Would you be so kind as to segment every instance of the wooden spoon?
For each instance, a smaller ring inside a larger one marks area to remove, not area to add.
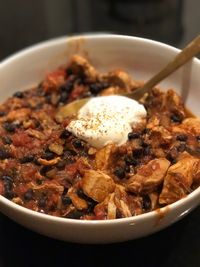
[[[144,94],[149,92],[153,87],[176,70],[183,65],[193,57],[200,53],[200,35],[199,35],[188,44],[181,52],[176,55],[174,59],[168,63],[165,67],[150,79],[141,87],[130,93],[125,93],[121,95],[123,95],[136,100],[139,100]],[[61,122],[66,116],[69,116],[77,113],[78,111],[90,98],[86,98],[78,100],[77,100],[70,103],[60,108],[56,115],[56,119]]]

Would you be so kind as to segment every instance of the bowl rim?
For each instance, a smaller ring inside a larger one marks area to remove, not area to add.
[[[7,206],[13,210],[18,211],[19,213],[28,215],[45,221],[49,220],[53,222],[58,223],[81,225],[89,226],[96,225],[101,226],[122,224],[123,223],[133,225],[139,221],[144,221],[142,220],[157,218],[158,214],[158,210],[161,212],[167,211],[167,214],[176,210],[183,205],[188,203],[194,199],[200,196],[200,186],[184,198],[181,199],[173,203],[159,209],[142,214],[130,217],[116,219],[104,220],[82,220],[66,218],[45,214],[26,208],[15,203],[1,195],[0,196],[0,204]],[[81,34],[69,36],[63,36],[51,39],[44,41],[38,43],[27,47],[11,55],[4,59],[0,63],[0,68],[2,68],[13,61],[19,59],[23,56],[27,56],[34,51],[50,47],[56,45],[73,41],[79,40],[79,38],[83,38],[87,40],[98,39],[106,39],[121,40],[141,42],[159,47],[163,49],[167,49],[173,52],[177,53],[181,50],[170,45],[150,39],[132,36],[127,35],[123,35],[104,33],[90,33],[88,34]],[[194,63],[200,65],[200,60],[196,58],[192,58]],[[188,208],[184,211],[187,212]]]

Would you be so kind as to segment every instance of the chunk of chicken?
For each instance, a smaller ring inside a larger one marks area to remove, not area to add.
[[[117,70],[110,72],[103,77],[103,78],[114,86],[118,86],[120,88],[126,90],[124,91],[129,91],[133,88],[137,88],[138,87],[138,83],[132,80],[130,76],[125,72],[121,70]]]
[[[189,194],[191,190],[191,186],[193,182],[193,175],[194,170],[197,171],[196,169],[196,165],[198,161],[200,160],[193,157],[186,152],[184,152],[181,156],[180,160],[175,164],[170,167],[167,172],[167,174],[164,180],[164,183],[162,191],[159,197],[159,203],[162,204],[170,204],[184,197],[188,194]]]
[[[137,194],[140,193],[149,193],[154,191],[163,181],[167,171],[170,165],[170,163],[167,159],[163,158],[158,158],[160,159],[156,159],[152,160],[148,163],[140,168],[135,175],[131,176],[127,183],[126,190]]]
[[[70,198],[74,206],[79,210],[83,210],[88,208],[88,204],[87,204],[86,200],[83,199],[79,197],[73,187],[68,190],[67,194]]]
[[[116,147],[114,144],[110,144],[106,146],[105,146],[101,149],[98,151],[97,152],[95,156],[95,160],[97,169],[101,170],[105,170],[109,167],[110,161],[110,157],[115,150],[115,146]]]
[[[115,188],[115,184],[112,178],[103,172],[102,171],[86,170],[83,177],[82,182],[82,187],[85,194],[94,200],[98,202],[102,202],[108,195],[109,194],[113,192]]]
[[[100,203],[96,206],[94,210],[95,214],[102,214],[108,219],[116,219],[117,217],[117,213],[119,213],[121,218],[122,217],[128,217],[140,214],[142,213],[142,199],[139,197],[134,196],[130,196],[126,193],[125,188],[121,185],[116,185],[115,190],[115,191],[107,196],[104,201]]]
[[[95,68],[91,65],[89,63],[86,59],[79,55],[74,55],[71,60],[71,63],[70,68],[74,71],[72,72],[76,73],[80,75],[83,74],[87,77],[88,81],[89,81],[93,82],[97,80],[98,74]]]

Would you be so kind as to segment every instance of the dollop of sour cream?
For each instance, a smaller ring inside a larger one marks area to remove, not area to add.
[[[132,131],[132,127],[137,124],[141,122],[146,116],[146,111],[143,105],[134,100],[127,97],[116,95],[112,95],[110,96],[105,96],[97,97],[93,98],[86,103],[79,111],[76,119],[72,120],[67,127],[67,130],[74,134],[77,137],[87,142],[92,146],[97,148],[101,148],[110,143],[114,143],[117,145],[122,145],[127,141],[128,137],[128,133]]]

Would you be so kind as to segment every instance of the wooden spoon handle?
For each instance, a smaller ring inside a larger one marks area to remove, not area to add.
[[[172,61],[168,63],[164,69],[163,69],[149,80],[149,81],[146,82],[140,90],[141,90],[141,95],[142,95],[150,89],[156,85],[165,78],[181,66],[188,61],[193,57],[199,53],[200,53],[200,35],[199,35],[184,48]]]

